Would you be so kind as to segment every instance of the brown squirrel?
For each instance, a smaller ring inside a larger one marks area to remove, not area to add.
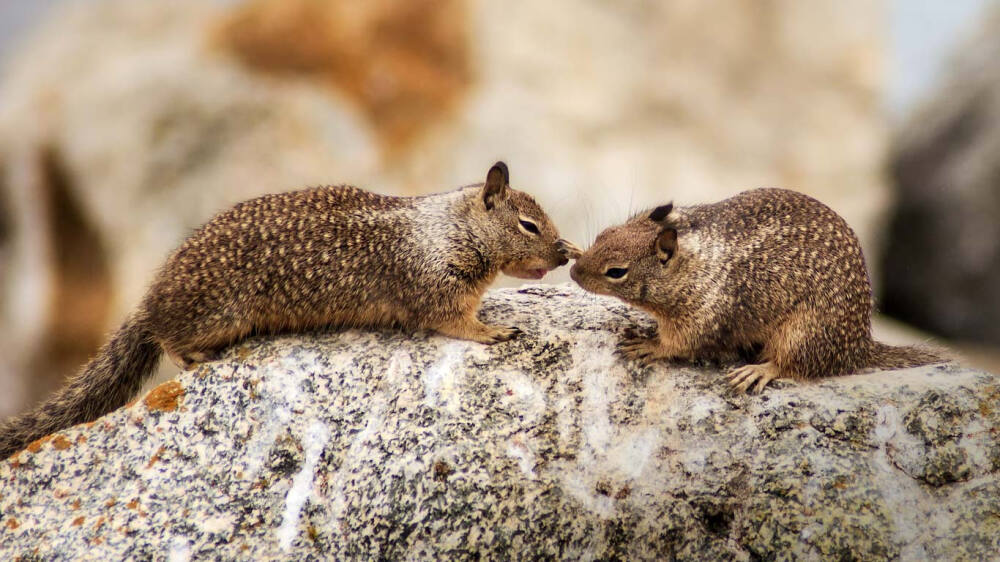
[[[138,308],[100,350],[95,358],[51,399],[28,413],[0,425],[0,458],[6,458],[34,440],[65,427],[92,420],[126,403],[156,368],[163,351],[184,367],[213,358],[224,348],[253,334],[306,330],[325,327],[428,329],[453,337],[491,344],[508,340],[518,334],[518,328],[487,326],[475,317],[484,291],[500,272],[532,280],[563,264],[578,250],[560,237],[547,215],[528,194],[510,188],[508,167],[501,161],[488,170],[485,182],[449,192],[419,197],[386,197],[349,186],[314,188],[251,199],[217,215],[181,244],[159,271]]]
[[[934,353],[915,347],[893,347],[874,341],[871,334],[872,292],[859,240],[843,218],[825,205],[809,196],[785,189],[766,188],[747,191],[718,203],[676,208],[671,203],[638,214],[624,224],[605,229],[571,267],[571,276],[584,290],[617,297],[652,314],[658,322],[657,338],[627,340],[621,347],[626,356],[647,364],[657,359],[734,359],[738,353],[758,350],[761,363],[745,365],[730,372],[730,383],[739,391],[761,391],[771,380],[782,377],[811,378],[851,373],[863,368],[900,368],[944,361]]]

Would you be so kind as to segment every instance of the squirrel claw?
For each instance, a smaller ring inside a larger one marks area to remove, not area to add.
[[[501,327],[496,329],[495,335],[493,335],[491,343],[500,343],[512,340],[523,334],[523,333],[518,327]]]
[[[745,393],[760,394],[769,382],[779,377],[778,373],[771,361],[760,364],[749,364],[730,371],[729,375],[729,382],[736,392]]]
[[[658,357],[659,343],[657,339],[642,338],[626,339],[618,345],[618,350],[628,359],[637,362],[643,367],[647,367],[653,364]]]

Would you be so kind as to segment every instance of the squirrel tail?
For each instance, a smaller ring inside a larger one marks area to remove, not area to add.
[[[924,348],[917,346],[894,346],[875,341],[873,344],[868,367],[887,369],[897,369],[950,361],[950,359]]]
[[[144,314],[138,313],[129,318],[89,363],[52,397],[29,412],[0,423],[0,459],[5,459],[22,449],[35,440],[64,428],[93,420],[123,405],[136,394],[157,368],[163,350],[144,325]]]

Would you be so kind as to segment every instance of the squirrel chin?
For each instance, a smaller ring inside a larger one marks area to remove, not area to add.
[[[515,270],[505,270],[504,273],[512,277],[523,279],[540,280],[548,273],[548,269],[542,268],[533,268],[535,269]]]

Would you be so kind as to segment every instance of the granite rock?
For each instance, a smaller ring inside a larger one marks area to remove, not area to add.
[[[622,361],[614,346],[628,330],[652,331],[652,320],[614,300],[585,294],[570,285],[491,291],[480,314],[490,322],[518,325],[525,333],[517,340],[489,347],[424,333],[366,332],[320,333],[247,341],[101,419],[45,438],[0,465],[0,543],[7,559],[191,559],[525,559],[978,559],[995,555],[1000,546],[1000,376],[949,365],[863,374],[809,382],[780,381],[761,396],[733,395],[718,365],[680,364],[641,369]]]

